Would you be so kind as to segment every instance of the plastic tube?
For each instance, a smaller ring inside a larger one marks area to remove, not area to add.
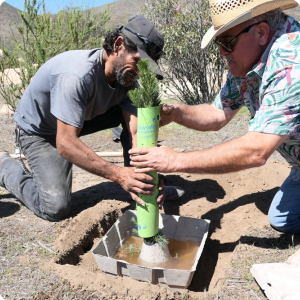
[[[150,172],[146,174],[148,174],[154,178],[156,187],[154,195],[146,195],[138,194],[141,199],[145,202],[145,208],[137,203],[137,209],[138,231],[139,236],[145,238],[152,237],[158,233],[159,213],[159,209],[157,201],[157,197],[159,193],[158,186],[158,176],[157,172]],[[158,134],[159,128],[160,111],[161,107],[157,105],[156,107],[144,108],[138,108],[137,141],[137,147],[157,147]]]

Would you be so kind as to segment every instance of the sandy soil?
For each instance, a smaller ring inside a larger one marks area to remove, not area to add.
[[[164,288],[144,282],[138,282],[130,278],[110,277],[99,270],[92,256],[91,251],[101,238],[126,209],[132,208],[133,204],[128,195],[121,187],[114,183],[90,174],[74,166],[72,209],[69,219],[53,224],[40,219],[18,203],[14,197],[2,189],[0,199],[0,240],[7,242],[0,252],[0,269],[4,270],[2,278],[6,280],[4,285],[0,285],[0,294],[7,299],[76,299],[59,296],[63,285],[69,287],[77,295],[77,299],[95,299],[81,296],[83,292],[95,291],[100,299],[194,299],[215,294],[223,289],[227,270],[231,263],[234,251],[246,232],[267,230],[272,230],[269,225],[267,215],[269,206],[278,188],[289,173],[289,166],[275,155],[264,167],[223,175],[200,175],[179,173],[162,175],[166,185],[177,185],[183,187],[186,192],[184,196],[172,202],[165,203],[161,213],[207,219],[211,220],[208,238],[191,284],[184,293],[174,293]],[[188,147],[188,150],[201,149],[233,138],[246,132],[248,116],[238,116],[226,130],[216,134],[202,134],[176,127],[171,127],[161,130],[160,137],[166,140],[162,143],[173,148]],[[111,142],[111,135],[108,131],[92,136],[86,137],[85,142],[95,149],[101,149],[103,144],[106,152],[120,150],[120,145]],[[11,117],[1,123],[5,129],[0,147],[5,148],[11,140],[11,135],[6,132],[13,129],[14,123]],[[111,162],[122,166],[122,159],[114,158]],[[7,269],[14,269],[11,276],[12,280],[8,280]],[[12,247],[18,244],[21,249]],[[13,239],[10,244],[8,238]],[[238,123],[240,129],[236,129]]]

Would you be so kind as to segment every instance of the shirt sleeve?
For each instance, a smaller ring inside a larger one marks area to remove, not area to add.
[[[82,128],[84,121],[85,117],[88,94],[88,90],[84,82],[80,77],[75,74],[69,73],[62,74],[51,76],[51,105],[50,110],[53,115],[58,119],[68,124],[78,128]]]
[[[293,47],[283,48],[283,47],[272,50],[269,55],[267,65],[262,80],[262,94],[261,105],[255,116],[249,123],[249,131],[254,131],[273,134],[284,135],[290,135],[292,138],[296,133],[300,131],[300,122],[299,118],[300,108],[300,66],[299,51]]]
[[[220,92],[215,99],[213,103],[216,107],[222,110],[227,110],[227,111],[239,109],[240,107],[244,106],[244,102],[240,93],[240,91],[236,82],[235,78],[228,71],[227,79],[225,84],[222,88]]]
[[[127,112],[134,114],[138,115],[137,114],[137,109],[132,103],[132,102],[128,96],[126,96],[124,100],[119,104],[120,107]]]

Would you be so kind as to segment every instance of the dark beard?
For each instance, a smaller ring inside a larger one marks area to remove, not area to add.
[[[120,71],[122,69],[126,62],[125,61],[125,57],[123,53],[122,53],[119,58],[115,60],[113,67],[113,73],[116,78],[116,81],[121,85],[125,87],[127,87],[131,85],[132,84],[127,82],[127,78],[129,75],[134,76],[134,74],[133,73],[128,71],[124,73]]]

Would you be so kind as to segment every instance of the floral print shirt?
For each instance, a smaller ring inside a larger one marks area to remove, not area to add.
[[[227,110],[234,110],[246,105],[252,117],[249,123],[249,131],[254,131],[258,132],[282,135],[290,135],[287,139],[277,150],[292,166],[292,170],[290,178],[291,182],[300,180],[300,25],[293,17],[287,16],[274,35],[270,43],[257,64],[247,73],[246,78],[234,77],[228,71],[227,81],[214,101],[214,105],[220,109]]]

